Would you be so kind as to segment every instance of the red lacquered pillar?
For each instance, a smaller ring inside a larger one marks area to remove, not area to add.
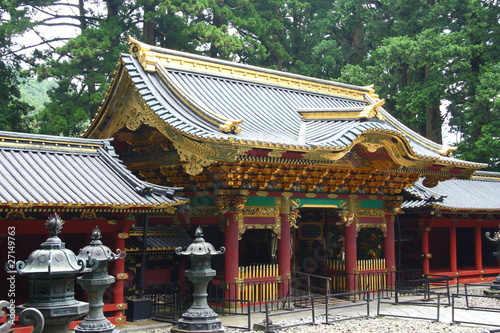
[[[347,277],[347,291],[357,291],[357,247],[356,243],[357,239],[356,220],[353,220],[350,225],[345,227],[345,265]]]
[[[225,245],[226,251],[224,255],[225,257],[225,282],[231,285],[227,290],[226,298],[233,299],[237,299],[237,287],[234,285],[238,278],[239,266],[239,250],[238,227],[238,222],[236,219],[237,213],[230,212],[225,214],[227,220],[227,224],[225,230]]]
[[[278,241],[278,263],[279,273],[281,280],[281,286],[279,290],[279,298],[286,298],[289,294],[291,272],[291,268],[290,264],[291,260],[290,237],[291,239],[290,225],[289,214],[281,214],[281,237]]]
[[[482,257],[482,238],[481,227],[478,222],[475,228],[475,269],[481,271],[483,270]]]
[[[394,215],[386,215],[386,222],[387,220],[386,229],[386,236],[384,240],[384,250],[385,262],[388,276],[387,287],[391,288],[395,287],[395,274],[396,268],[395,245],[395,238]]]
[[[117,306],[117,309],[112,316],[116,317],[116,323],[121,324],[125,323],[125,316],[123,315],[124,303],[124,286],[125,288],[124,280],[127,279],[127,275],[125,272],[125,260],[115,260],[114,263],[115,283],[111,285],[113,303]],[[119,231],[116,238],[115,244],[115,248],[124,251],[125,249],[125,241],[129,236],[128,232],[130,227],[134,222],[134,220],[124,220],[120,222]]]
[[[430,263],[429,242],[429,235],[430,227],[423,227],[422,230],[421,235],[422,257],[422,272],[425,276],[426,275],[430,274]]]
[[[456,226],[453,224],[450,228],[449,243],[450,241],[449,248],[450,256],[449,260],[450,272],[455,273],[455,275],[458,271],[457,262],[457,254],[456,233]]]

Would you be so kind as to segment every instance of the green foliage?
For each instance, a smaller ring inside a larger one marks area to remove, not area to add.
[[[22,83],[19,87],[20,91],[21,100],[34,107],[33,113],[41,111],[50,100],[47,92],[58,85],[52,80],[44,80],[39,82],[33,78],[22,79]]]
[[[18,77],[19,67],[19,63],[17,59],[13,57],[11,49],[13,45],[12,41],[12,37],[25,31],[29,21],[25,18],[26,9],[16,9],[16,2],[0,2],[0,17],[2,24],[0,24],[0,51],[2,55],[0,62],[0,130],[25,132],[29,131],[29,125],[28,113],[33,109],[30,105],[20,99],[19,81]]]
[[[465,159],[489,164],[489,170],[500,171],[500,91],[498,87],[500,80],[500,63],[489,66],[483,66],[480,71],[474,102],[470,107],[472,110],[462,113],[463,122],[468,123],[469,127],[462,132],[463,140],[458,144],[460,157]]]
[[[33,108],[28,104],[20,100],[19,83],[17,79],[16,71],[6,65],[2,62],[0,62],[0,130],[25,132],[29,131],[27,115]]]
[[[491,170],[500,170],[498,152],[498,76],[500,7],[497,0],[421,0],[415,1],[393,0],[255,0],[129,0],[95,0],[84,4],[72,18],[73,26],[80,27],[80,34],[55,50],[35,51],[31,59],[17,55],[12,61],[25,59],[34,65],[39,79],[51,77],[59,84],[49,92],[50,102],[37,114],[36,121],[40,132],[78,136],[101,103],[120,52],[127,52],[126,35],[159,46],[322,78],[359,85],[374,84],[377,92],[388,101],[385,107],[403,122],[426,137],[439,142],[444,114],[451,116],[450,127],[463,138],[458,144],[458,156],[475,161],[491,163]],[[53,21],[57,15],[46,21],[33,19],[35,13],[67,5],[63,0],[36,0],[28,3],[18,1],[2,2],[3,20],[0,26],[0,46],[10,52],[8,42],[12,36]]]

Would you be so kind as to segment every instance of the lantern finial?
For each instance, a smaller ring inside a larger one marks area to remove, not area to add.
[[[61,231],[63,223],[61,218],[55,213],[54,215],[50,216],[46,223],[46,228],[51,236],[57,236]]]

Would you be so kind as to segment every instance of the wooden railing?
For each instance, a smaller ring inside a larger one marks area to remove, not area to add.
[[[250,300],[253,302],[260,302],[270,300],[278,299],[278,291],[280,279],[278,265],[276,264],[256,264],[252,265],[239,267],[239,275],[238,275],[239,291],[238,289],[239,299]]]
[[[343,261],[328,260],[326,264],[327,273],[332,279],[332,291],[337,292],[342,292],[347,291],[347,278],[355,278],[357,290],[368,290],[387,289],[387,279],[385,259],[369,259],[367,260],[357,260],[357,268],[354,275],[346,274],[345,269],[345,262]]]

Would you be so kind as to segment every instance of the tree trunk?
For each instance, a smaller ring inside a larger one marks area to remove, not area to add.
[[[143,36],[145,44],[146,43],[153,44],[154,46],[155,42],[155,22],[153,19],[149,18],[148,19],[149,13],[153,13],[155,8],[154,5],[149,4],[145,4],[143,9],[144,9],[143,35]]]
[[[442,128],[441,130],[442,124],[441,115],[439,106],[426,107],[426,122],[425,137],[437,143],[442,144]]]

